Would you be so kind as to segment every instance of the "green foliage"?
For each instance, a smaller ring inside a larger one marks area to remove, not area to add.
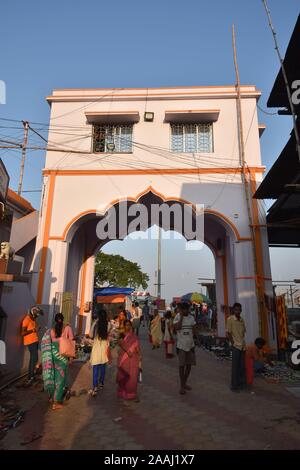
[[[112,255],[99,252],[96,258],[95,265],[95,287],[101,287],[107,283],[112,286],[125,287],[131,287],[135,289],[141,288],[146,289],[149,281],[149,276],[141,271],[141,269],[139,265],[126,259],[119,255]]]

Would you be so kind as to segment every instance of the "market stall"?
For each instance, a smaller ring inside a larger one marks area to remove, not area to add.
[[[129,288],[107,287],[105,288],[98,288],[94,290],[94,305],[101,304],[108,314],[108,318],[111,319],[118,315],[119,311],[119,307],[123,307],[127,310],[130,310],[132,304],[131,295],[135,289]]]

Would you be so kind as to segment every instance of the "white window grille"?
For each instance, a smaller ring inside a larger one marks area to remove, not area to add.
[[[213,142],[212,123],[202,123],[200,124],[171,124],[171,149],[173,152],[184,153],[196,153],[198,152],[209,153],[213,152]]]
[[[132,153],[132,139],[133,125],[107,125],[94,125],[93,130],[93,153],[109,153],[113,152],[118,153]]]

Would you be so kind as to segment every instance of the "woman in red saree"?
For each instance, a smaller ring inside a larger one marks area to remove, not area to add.
[[[119,398],[122,398],[126,400],[138,400],[137,393],[138,378],[140,359],[140,348],[138,338],[133,332],[131,322],[127,319],[124,323],[124,338],[119,341],[120,351],[119,349],[117,380],[118,388],[117,394]]]

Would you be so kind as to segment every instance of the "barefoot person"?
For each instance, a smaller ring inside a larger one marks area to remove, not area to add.
[[[62,408],[63,399],[67,383],[67,373],[69,357],[72,357],[72,352],[69,352],[67,356],[60,353],[61,349],[61,343],[62,339],[69,340],[72,345],[74,337],[72,330],[69,325],[64,326],[64,317],[62,313],[55,314],[55,322],[53,328],[46,331],[42,339],[41,347],[43,372],[44,388],[48,394],[49,400],[52,404],[52,409],[54,410]],[[74,346],[73,344],[75,355],[75,343]]]
[[[187,390],[191,390],[191,387],[186,383],[190,374],[192,365],[196,365],[195,352],[194,338],[196,323],[194,318],[189,311],[190,308],[188,303],[183,303],[178,305],[179,312],[176,316],[173,323],[177,336],[177,351],[179,362],[180,390],[180,394],[185,395]]]
[[[129,320],[126,320],[124,324],[124,338],[119,340],[119,350],[117,380],[118,387],[117,396],[125,400],[134,400],[138,401],[137,393],[138,377],[141,360],[139,341],[136,335],[133,333],[132,324]]]
[[[255,339],[255,342],[246,346],[245,360],[246,372],[246,382],[249,387],[253,384],[254,375],[263,372],[266,364],[273,365],[267,355],[265,349],[266,343],[265,338],[259,337]]]

